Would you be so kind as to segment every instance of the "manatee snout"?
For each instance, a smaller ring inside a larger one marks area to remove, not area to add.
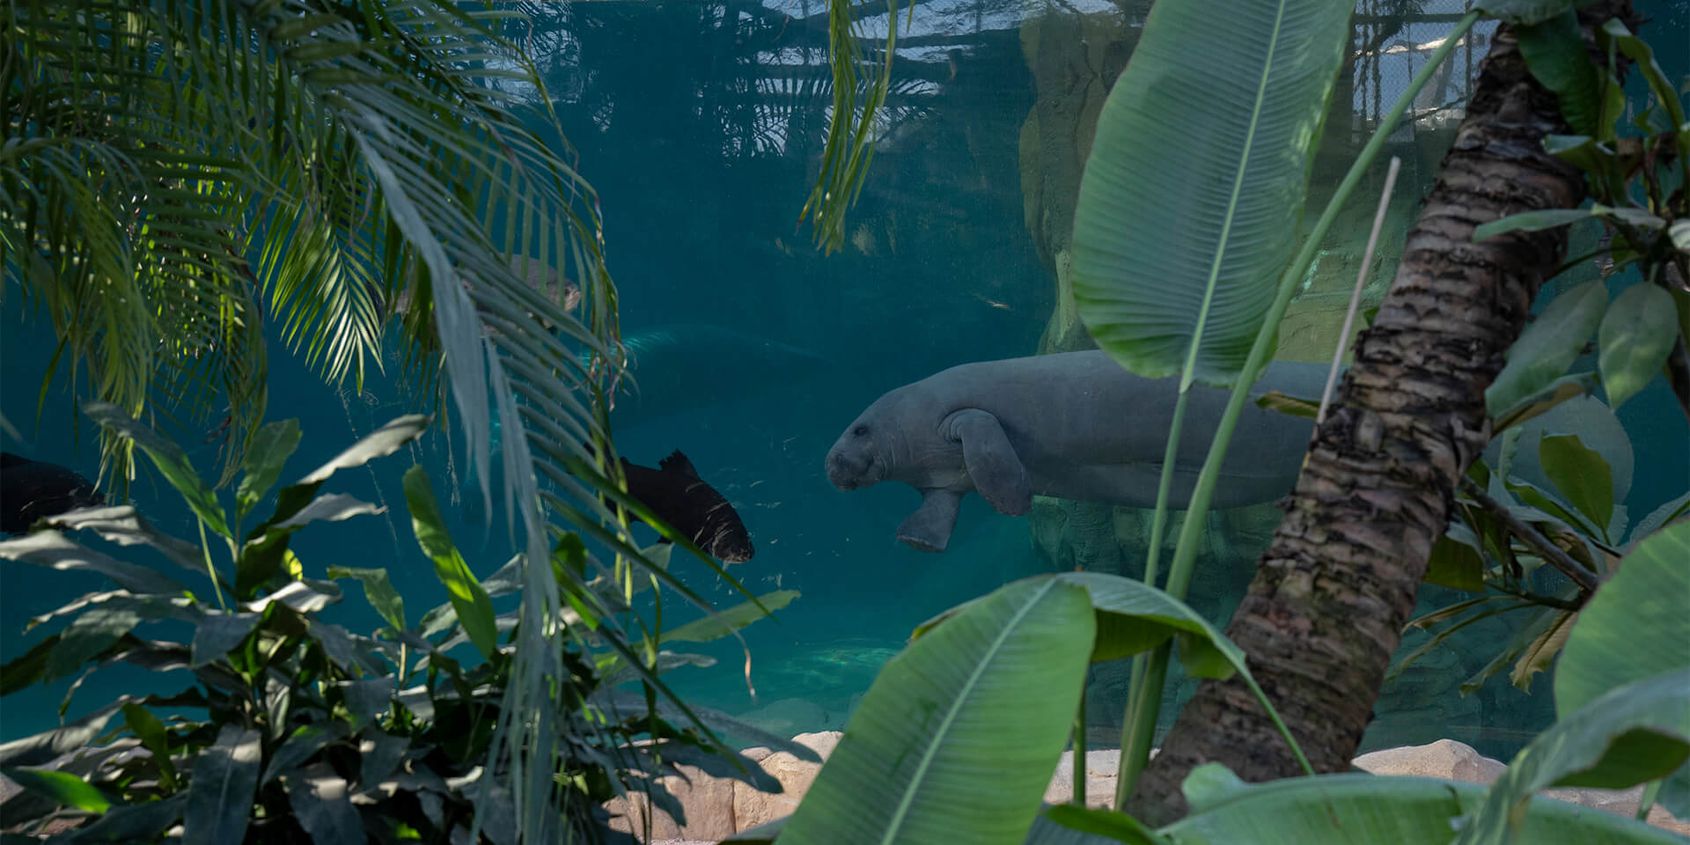
[[[873,444],[865,435],[863,425],[855,424],[840,437],[828,452],[825,463],[828,480],[838,489],[847,491],[873,484],[880,479],[873,475],[875,464]]]
[[[866,455],[857,454],[836,444],[828,453],[825,464],[826,472],[829,482],[839,489],[848,491],[864,485],[865,477],[871,461]]]

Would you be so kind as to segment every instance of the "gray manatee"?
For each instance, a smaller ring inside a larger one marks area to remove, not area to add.
[[[1144,508],[1154,507],[1179,380],[1149,379],[1128,372],[1098,350],[963,364],[884,394],[864,411],[837,440],[825,458],[828,479],[846,491],[889,480],[909,484],[922,494],[922,504],[898,527],[897,538],[917,549],[937,552],[945,550],[964,494],[975,490],[1001,514],[1027,514],[1034,494]],[[1291,491],[1313,430],[1312,421],[1266,410],[1246,404],[1231,442],[1212,504],[1220,509],[1272,501]],[[1185,509],[1228,398],[1227,390],[1196,386],[1188,399],[1171,491],[1171,507]],[[1251,390],[1254,397],[1273,389],[1299,397],[1319,397],[1328,368],[1318,364],[1274,362]]]

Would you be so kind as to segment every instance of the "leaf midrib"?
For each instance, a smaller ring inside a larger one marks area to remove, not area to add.
[[[1183,394],[1193,384],[1198,355],[1222,265],[1225,259],[1230,230],[1235,219],[1246,173],[1256,137],[1268,81],[1272,74],[1278,41],[1283,27],[1285,10],[1289,0],[1280,0],[1261,72],[1243,149],[1236,171],[1233,185],[1199,311],[1182,373],[1180,389]]]
[[[933,733],[895,811],[891,815],[886,831],[881,840],[881,845],[890,845],[899,831],[925,774],[955,719],[995,655],[999,652],[1010,635],[1027,615],[1058,582],[1052,578],[1041,586],[1003,627],[994,641],[979,661]]]

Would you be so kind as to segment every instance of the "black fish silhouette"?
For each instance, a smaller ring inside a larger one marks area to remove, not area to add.
[[[0,533],[23,534],[37,520],[66,512],[77,508],[104,504],[104,498],[95,489],[95,485],[79,474],[65,467],[32,460],[7,452],[0,452]]]
[[[678,449],[661,461],[656,469],[621,460],[630,496],[644,504],[658,517],[713,556],[729,563],[745,562],[754,555],[753,543],[738,514],[725,498],[700,477],[688,458]]]

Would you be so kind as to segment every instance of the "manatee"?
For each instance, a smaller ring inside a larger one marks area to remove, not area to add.
[[[936,552],[945,550],[964,494],[977,491],[996,511],[1011,515],[1027,514],[1034,494],[1144,508],[1154,506],[1177,390],[1177,379],[1148,379],[1126,371],[1099,350],[963,364],[883,394],[847,427],[825,457],[827,478],[842,491],[886,481],[904,482],[920,491],[923,502],[897,529],[897,538],[917,549]],[[1237,425],[1212,504],[1220,509],[1273,501],[1291,491],[1313,430],[1312,421],[1266,410],[1249,403]],[[1171,508],[1186,508],[1228,397],[1227,390],[1198,386],[1188,399],[1171,491]],[[1324,365],[1275,362],[1252,389],[1252,396],[1274,389],[1299,397],[1319,397],[1327,371]]]
[[[75,471],[55,464],[36,461],[7,452],[0,452],[0,533],[19,534],[26,532],[36,521],[80,508],[104,504],[104,498],[97,492],[93,483]]]

